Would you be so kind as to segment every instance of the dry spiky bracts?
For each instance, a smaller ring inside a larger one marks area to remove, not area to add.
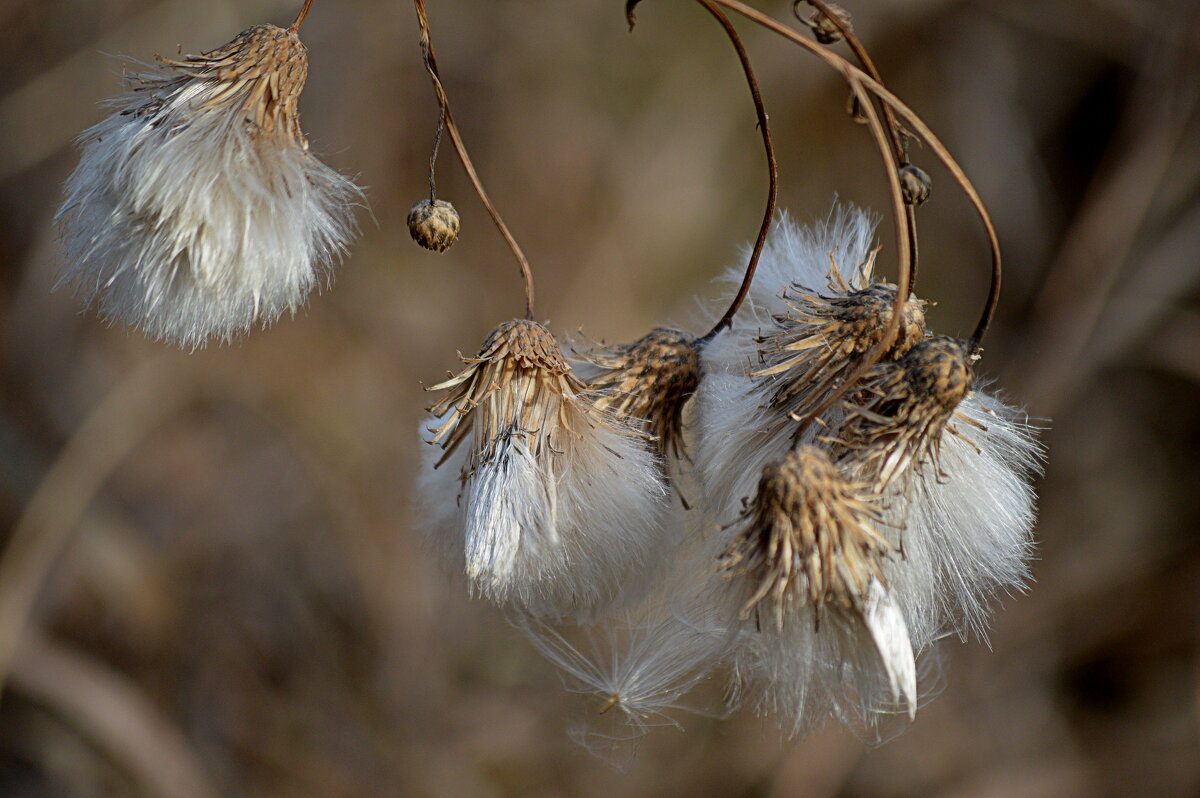
[[[924,340],[914,346],[898,361],[876,364],[845,401],[846,417],[832,441],[835,451],[853,452],[856,472],[868,475],[880,492],[910,468],[930,463],[937,474],[937,458],[944,431],[958,432],[950,423],[955,411],[971,390],[973,379],[969,343],[940,336]]]
[[[460,217],[451,203],[443,200],[423,199],[413,206],[408,216],[407,222],[411,236],[416,243],[426,249],[440,253],[451,247],[457,240],[460,229]]]
[[[450,560],[464,568],[473,589],[496,601],[542,615],[566,615],[588,611],[611,600],[626,581],[633,583],[661,538],[666,493],[659,466],[644,434],[627,422],[599,409],[568,365],[550,331],[534,321],[516,320],[499,325],[461,373],[430,389],[450,392],[430,409],[441,421],[427,439],[444,450],[434,468],[446,463],[450,468],[426,475],[426,492],[439,521],[442,546]]]
[[[736,595],[746,596],[739,616],[745,621],[754,613],[753,625],[746,627],[735,656],[745,673],[765,673],[794,667],[794,660],[811,658],[811,652],[799,653],[793,648],[797,635],[823,648],[834,642],[830,662],[844,663],[888,692],[870,695],[868,703],[873,707],[900,700],[910,713],[916,708],[916,676],[914,653],[902,615],[886,586],[884,560],[895,552],[891,543],[878,531],[883,513],[873,505],[870,487],[849,482],[837,470],[825,452],[809,445],[789,451],[782,461],[765,467],[756,494],[732,529],[738,530],[720,558],[720,567]],[[808,681],[815,674],[802,672],[792,675],[804,683],[784,682],[771,678],[750,683],[796,728],[811,722],[810,690],[829,690],[829,701],[837,701],[836,685]],[[766,630],[757,609],[768,598],[775,622]],[[830,664],[810,661],[808,667],[823,668]],[[784,697],[799,691],[804,700]],[[832,631],[821,637],[822,623]]]
[[[732,528],[739,530],[719,560],[726,578],[744,577],[749,594],[741,613],[744,619],[765,599],[769,599],[777,628],[781,629],[790,607],[810,606],[819,613],[825,605],[860,610],[865,606],[871,581],[884,583],[883,560],[895,549],[876,529],[882,520],[882,512],[872,504],[870,486],[851,483],[839,473],[825,452],[810,445],[790,451],[781,462],[768,465],[763,471],[756,494]]]
[[[835,390],[881,340],[893,313],[898,287],[888,283],[872,283],[861,289],[850,289],[834,262],[831,268],[830,294],[809,293],[803,286],[793,285],[781,295],[791,312],[774,316],[775,330],[758,338],[760,361],[765,365],[751,373],[752,377],[779,376],[779,382],[770,404],[798,421],[812,412]],[[885,361],[900,357],[925,336],[923,302],[910,297],[905,305],[897,336],[884,355]],[[865,265],[858,270],[859,282],[870,280],[873,252]]]
[[[194,349],[214,338],[225,340],[296,310],[344,252],[353,232],[352,206],[362,201],[360,189],[311,155],[299,125],[298,100],[307,76],[307,51],[295,32],[264,24],[244,32],[227,45],[206,54],[159,60],[161,71],[132,75],[130,93],[111,102],[120,110],[81,135],[82,158],[67,184],[67,198],[58,214],[69,261],[58,283],[71,284],[88,303],[96,302],[103,317],[144,329],[148,335]]]
[[[700,361],[696,338],[688,333],[675,329],[662,327],[654,330],[632,344],[602,348],[584,355],[587,361],[602,372],[589,381],[589,387],[600,394],[595,404],[601,409],[644,424],[646,430],[656,441],[660,457],[684,458],[683,439],[683,410],[700,381]]]

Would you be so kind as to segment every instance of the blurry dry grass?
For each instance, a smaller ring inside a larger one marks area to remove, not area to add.
[[[699,720],[650,736],[630,770],[618,774],[569,745],[561,730],[576,706],[555,675],[488,605],[470,601],[421,548],[410,489],[426,382],[522,306],[515,268],[451,159],[444,157],[438,188],[463,211],[464,236],[447,256],[428,255],[407,240],[404,215],[425,190],[424,171],[436,110],[419,58],[413,9],[401,0],[318,2],[305,28],[313,71],[302,109],[315,149],[369,186],[374,216],[333,290],[313,299],[307,312],[237,345],[185,356],[100,324],[65,294],[48,292],[59,261],[50,218],[74,158],[70,138],[102,115],[95,102],[115,92],[118,65],[101,52],[136,56],[213,47],[254,22],[290,20],[294,1],[10,0],[0,6],[0,524],[60,539],[62,553],[0,585],[0,633],[26,590],[33,612],[24,634],[0,641],[13,666],[0,707],[0,794],[7,796],[565,796],[569,795],[1010,796],[1196,795],[1200,788],[1200,458],[1200,123],[1200,11],[1192,0],[853,0],[856,23],[889,83],[940,132],[991,204],[1008,260],[1007,288],[982,367],[1035,416],[1051,417],[1049,470],[1041,490],[1037,584],[999,613],[991,642],[945,645],[945,691],[898,740],[870,750],[839,729],[790,745],[757,719]],[[468,146],[539,277],[539,310],[558,329],[627,342],[658,323],[694,319],[693,300],[755,234],[764,182],[752,111],[728,45],[697,5],[645,2],[632,37],[614,0],[444,0],[431,5],[442,68]],[[842,115],[843,87],[793,48],[744,26],[781,150],[782,205],[802,218],[826,212],[833,195],[883,208],[887,195],[866,134]],[[967,333],[986,287],[982,236],[943,172],[934,173],[935,199],[922,210],[923,293],[938,296],[935,326]],[[758,4],[784,17],[789,2]]]

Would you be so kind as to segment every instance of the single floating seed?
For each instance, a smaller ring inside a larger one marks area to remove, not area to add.
[[[413,240],[421,246],[432,251],[443,252],[456,242],[460,228],[460,218],[452,204],[446,201],[424,199],[413,206],[408,217],[408,227]]]
[[[924,204],[928,199],[931,193],[932,187],[931,179],[925,171],[911,164],[904,164],[901,168],[899,174],[902,195],[906,204],[917,206]]]

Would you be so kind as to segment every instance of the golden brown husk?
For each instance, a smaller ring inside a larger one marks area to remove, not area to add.
[[[654,437],[659,453],[665,458],[669,452],[677,458],[683,456],[683,408],[700,381],[700,362],[695,337],[685,332],[669,328],[656,328],[633,344],[603,348],[586,356],[588,361],[605,370],[588,384],[597,393],[596,406],[617,416],[645,426],[645,431]]]
[[[535,456],[545,451],[563,451],[566,443],[558,438],[571,427],[568,413],[574,409],[600,420],[603,416],[590,405],[577,399],[584,385],[572,372],[552,334],[542,325],[532,321],[520,319],[503,323],[489,335],[477,356],[462,359],[468,366],[452,378],[426,390],[449,390],[448,394],[428,410],[445,419],[431,439],[446,451],[437,465],[444,463],[474,429],[476,435],[467,467],[472,468],[493,458],[500,443],[514,436],[526,437]],[[466,423],[476,411],[481,414],[477,423]]]
[[[423,248],[438,252],[444,252],[457,241],[460,228],[460,218],[452,204],[446,201],[423,199],[411,208],[407,221],[411,237]]]
[[[884,559],[894,548],[875,528],[882,518],[879,510],[871,504],[869,487],[851,482],[840,474],[824,451],[809,445],[790,450],[782,462],[770,464],[763,471],[756,494],[733,527],[742,527],[720,558],[720,567],[727,578],[746,576],[750,595],[741,611],[744,618],[763,600],[769,598],[780,629],[789,605],[810,605],[819,610],[826,605],[862,609],[871,579],[886,583],[881,568]]]
[[[936,469],[941,439],[947,429],[954,430],[950,422],[957,408],[970,392],[973,380],[972,359],[968,343],[939,335],[919,342],[898,361],[877,364],[853,390],[844,403],[846,415],[834,443],[834,453],[853,457],[859,474],[874,481],[880,491],[911,467],[919,469],[928,462]]]
[[[179,59],[157,58],[158,62],[178,74],[174,76],[138,75],[137,79],[145,90],[172,89],[194,79],[214,83],[212,90],[198,96],[202,103],[200,109],[226,104],[241,106],[246,122],[255,134],[287,137],[306,150],[309,145],[300,128],[298,102],[307,77],[307,50],[296,33],[265,23],[246,30],[225,46],[199,55],[186,55]],[[156,114],[164,100],[155,99],[131,113]]]
[[[753,377],[784,375],[771,400],[771,406],[800,419],[817,407],[861,361],[881,339],[892,316],[897,287],[888,283],[873,283],[865,288],[849,291],[836,270],[832,273],[843,290],[830,296],[810,293],[795,285],[783,297],[793,312],[774,316],[777,330],[758,339],[760,359],[765,367],[751,373]],[[894,343],[883,356],[883,360],[896,360],[925,336],[924,302],[910,296],[905,304],[902,321]]]

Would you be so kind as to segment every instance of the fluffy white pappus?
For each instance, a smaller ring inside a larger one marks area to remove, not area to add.
[[[166,63],[170,69],[133,77],[134,90],[112,102],[119,110],[80,136],[81,161],[67,182],[67,198],[57,215],[68,259],[58,285],[69,284],[107,320],[141,328],[150,336],[194,350],[214,338],[224,341],[299,308],[314,288],[329,281],[331,267],[343,256],[355,230],[353,208],[363,202],[361,189],[310,154],[297,122],[294,107],[306,74],[303,45],[287,31],[260,25],[218,52]]]
[[[802,735],[833,718],[855,729],[873,730],[882,718],[913,718],[917,707],[917,671],[914,657],[896,609],[883,621],[869,620],[858,610],[827,606],[816,616],[811,606],[791,615],[780,631],[770,622],[745,622],[732,658],[735,676],[735,700],[748,702],[758,714],[773,716],[788,736]]]
[[[435,467],[442,449],[429,445],[419,486],[429,522],[431,540],[452,568],[467,575],[472,590],[496,602],[542,617],[588,617],[619,599],[623,603],[641,595],[653,583],[669,541],[663,527],[669,504],[660,464],[643,439],[603,423],[592,426],[581,416],[580,428],[563,437],[570,445],[534,453],[526,435],[513,434],[498,443],[494,456],[470,468],[465,445],[439,467]],[[427,424],[421,430],[426,442],[433,440]]]
[[[939,469],[924,467],[914,474],[904,493],[892,492],[887,499],[889,522],[899,529],[905,557],[886,570],[892,587],[901,602],[916,645],[921,648],[941,636],[973,633],[983,639],[997,596],[1023,589],[1029,578],[1028,564],[1033,555],[1032,529],[1036,519],[1035,496],[1030,480],[1041,471],[1043,451],[1032,428],[1017,411],[979,388],[961,403],[956,414],[974,423],[956,422],[957,434],[947,429],[940,443]]]
[[[787,375],[749,376],[761,366],[756,338],[773,327],[772,315],[790,311],[780,293],[793,284],[817,293],[826,289],[833,259],[850,288],[863,287],[870,264],[876,217],[854,206],[836,206],[825,221],[809,227],[800,226],[784,212],[780,213],[765,246],[754,281],[737,322],[707,344],[701,353],[703,377],[693,402],[698,430],[695,447],[698,476],[707,497],[706,504],[711,523],[728,524],[740,512],[742,499],[752,497],[764,465],[782,458],[791,445],[795,424],[785,414],[767,406]],[[806,434],[803,443],[811,443],[817,433],[814,425]],[[728,281],[740,281],[741,273],[729,272]]]
[[[682,566],[690,557],[685,552],[670,572],[666,573],[653,592],[640,603],[606,614],[601,621],[559,629],[537,619],[521,618],[515,622],[542,654],[559,669],[567,689],[590,697],[587,716],[570,729],[570,737],[593,754],[610,760],[658,725],[680,728],[679,713],[713,716],[724,713],[688,695],[710,677],[728,649],[730,630],[722,613],[697,591],[696,568]]]

